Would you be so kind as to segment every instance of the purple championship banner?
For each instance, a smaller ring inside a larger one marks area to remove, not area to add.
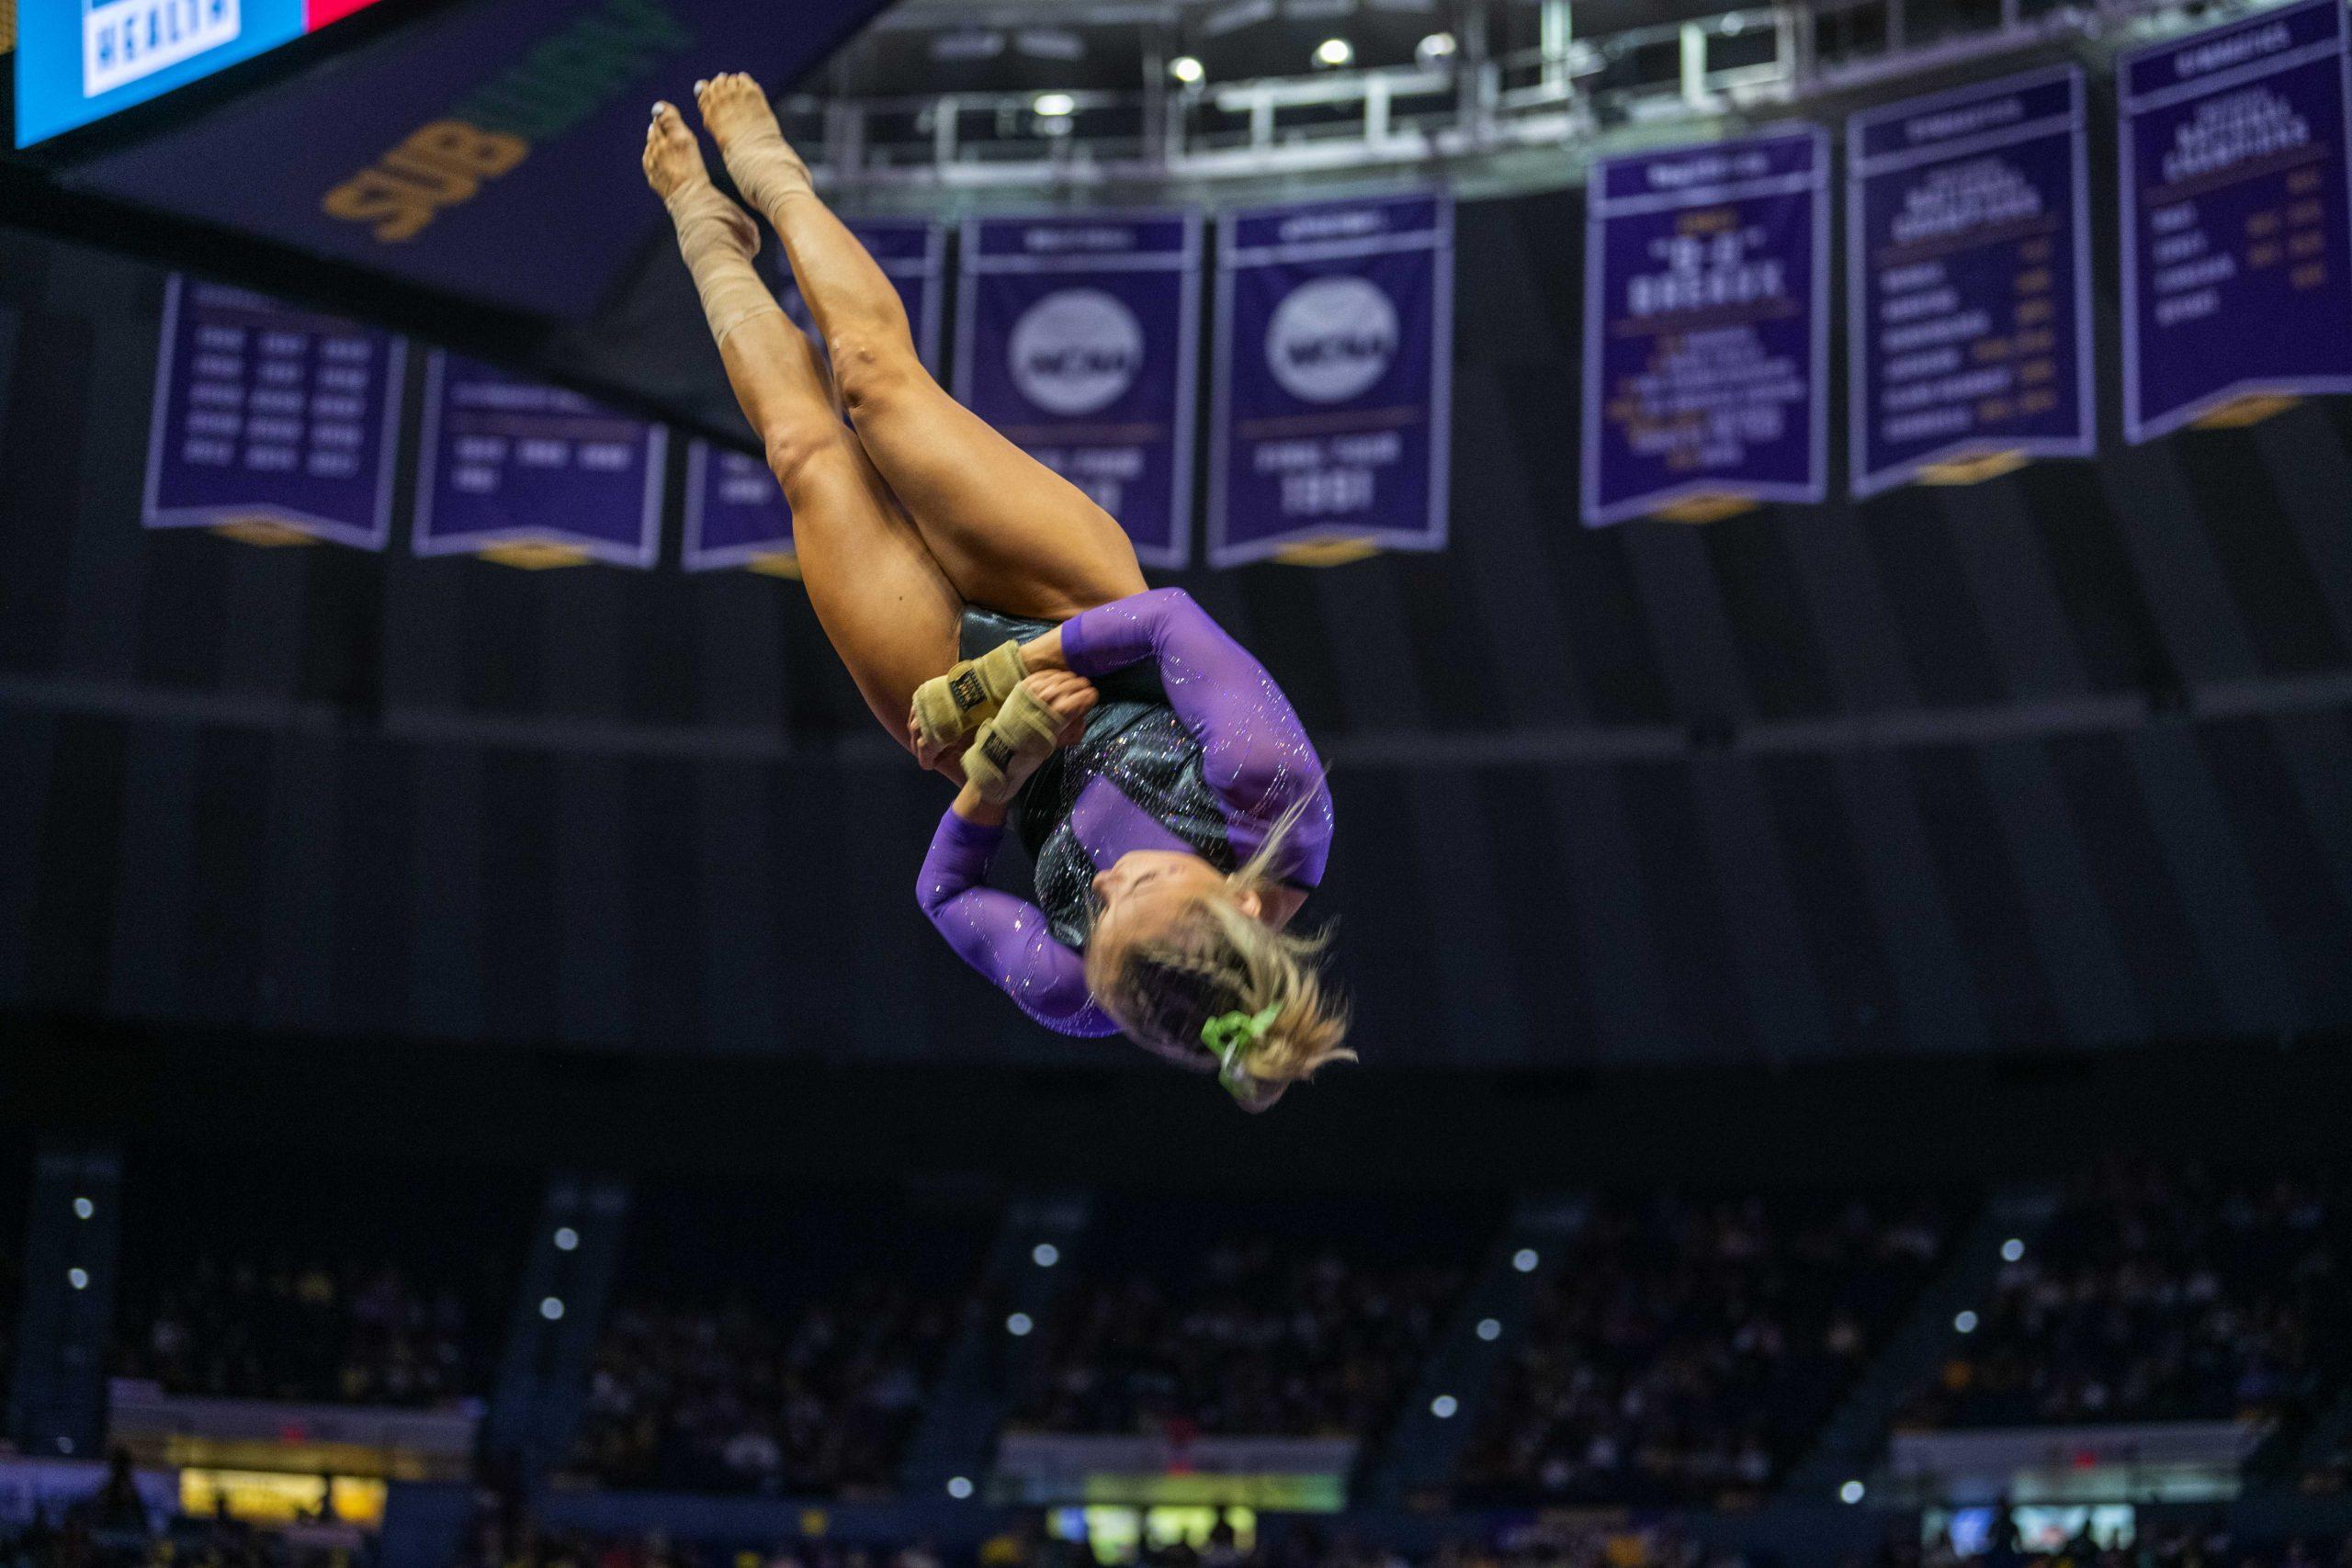
[[[651,567],[657,558],[665,435],[662,427],[608,411],[576,393],[539,383],[458,355],[436,351],[428,359],[413,548],[420,557],[468,552],[517,566],[558,566],[592,560],[639,568]]]
[[[2352,167],[2346,164],[2352,110],[2343,0],[2312,0],[2126,54],[2118,63],[2125,436],[2136,445],[2189,423],[2245,424],[2301,394],[2352,392]]]
[[[2083,73],[2069,64],[1870,109],[1849,121],[1848,270],[1849,457],[1853,494],[1863,498],[1913,481],[1964,484],[2011,470],[2035,456],[2090,456],[2096,445]]]
[[[1441,549],[1447,535],[1452,358],[1453,208],[1450,194],[1428,194],[1237,211],[1221,219],[1208,538],[1208,563],[1220,567],[1270,558],[1330,562],[1374,548]]]
[[[968,220],[964,232],[958,298],[955,396],[1012,441],[1083,490],[1123,525],[1144,565],[1181,569],[1189,555],[1200,226],[1197,215],[1185,213]]]
[[[699,439],[689,444],[682,566],[689,571],[743,567],[777,575],[795,576],[791,514],[776,482],[762,459]],[[850,220],[848,225],[899,290],[922,362],[936,374],[944,318],[944,229],[923,220]],[[786,315],[815,337],[815,324],[787,267],[778,259],[779,294]]]
[[[1594,527],[1648,514],[1693,523],[1728,515],[1760,501],[1819,502],[1826,494],[1828,142],[1821,130],[1809,126],[1716,143],[1599,160],[1589,181],[1581,486],[1583,522]]]
[[[682,554],[683,569],[692,571],[743,567],[775,575],[797,577],[791,513],[778,483],[764,460],[699,438],[689,443]]]
[[[293,543],[315,537],[379,551],[390,537],[404,348],[392,335],[250,293],[175,276],[168,282],[141,516],[147,528],[212,527],[257,543]]]

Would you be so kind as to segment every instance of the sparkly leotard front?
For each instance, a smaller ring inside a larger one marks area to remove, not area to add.
[[[1092,877],[1132,850],[1190,850],[1228,872],[1259,850],[1273,824],[1304,795],[1312,798],[1278,852],[1275,875],[1302,889],[1320,882],[1333,821],[1321,766],[1291,705],[1261,665],[1180,590],[1155,590],[1088,611],[1062,625],[1063,652],[1070,670],[1095,680],[1102,695],[1080,741],[1057,753],[1016,798],[1012,818],[1034,859],[1036,905],[981,886],[1002,833],[946,813],[926,859],[918,892],[926,911],[958,953],[1003,988],[1035,1019],[1066,1033],[1092,1035],[1118,1032],[1087,994],[1080,955],[1091,924]],[[967,617],[967,656],[1009,636],[1024,641],[1051,628],[976,611]],[[1213,1066],[1199,1052],[1174,1058],[1192,1067]]]

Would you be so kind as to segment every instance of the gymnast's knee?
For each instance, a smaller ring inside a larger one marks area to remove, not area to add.
[[[854,436],[836,420],[829,418],[797,420],[780,423],[762,431],[766,462],[788,498],[808,486],[835,457],[845,452]]]
[[[842,402],[853,417],[885,403],[912,378],[927,375],[904,333],[888,331],[848,330],[841,332],[830,344],[831,367]]]

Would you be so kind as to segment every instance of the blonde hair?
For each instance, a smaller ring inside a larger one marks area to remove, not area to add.
[[[1285,809],[1251,859],[1228,875],[1221,892],[1191,900],[1166,934],[1133,944],[1114,959],[1091,944],[1085,953],[1088,984],[1099,1004],[1130,1035],[1148,1044],[1207,1051],[1203,1031],[1212,1020],[1229,1012],[1273,1015],[1243,1056],[1250,1078],[1277,1084],[1304,1080],[1332,1061],[1356,1061],[1356,1053],[1341,1045],[1350,1023],[1344,1003],[1326,984],[1317,964],[1329,943],[1329,929],[1306,935],[1281,931],[1245,911],[1237,900],[1271,884],[1274,861],[1297,823],[1320,793],[1310,789]]]

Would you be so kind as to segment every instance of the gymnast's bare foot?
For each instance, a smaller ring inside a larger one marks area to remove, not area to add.
[[[739,187],[759,201],[779,177],[805,184],[808,178],[806,164],[784,139],[764,89],[748,74],[726,73],[695,85],[696,97],[704,126],[713,136]]]
[[[656,104],[641,162],[650,186],[684,224],[690,207],[695,216],[716,218],[747,256],[757,253],[760,243],[757,228],[749,215],[718,193],[710,181],[697,139],[674,107],[665,102]]]

